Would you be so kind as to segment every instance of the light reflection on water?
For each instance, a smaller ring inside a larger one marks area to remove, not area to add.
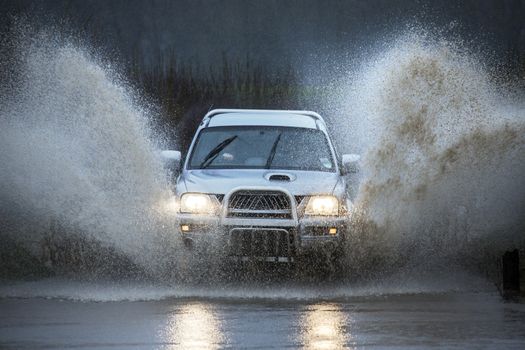
[[[98,346],[110,348],[173,349],[216,349],[220,348],[243,349],[333,349],[370,347],[379,348],[427,348],[444,347],[456,349],[505,348],[525,349],[525,304],[502,303],[498,294],[460,293],[447,293],[356,298],[346,301],[307,301],[279,300],[245,301],[229,300],[167,300],[143,302],[81,302],[58,299],[30,298],[0,298],[0,348],[92,348]]]
[[[349,322],[349,315],[345,315],[338,304],[328,303],[309,305],[304,312],[300,319],[301,325],[301,339],[305,349],[337,349],[346,348],[348,343],[352,336],[346,326]]]
[[[175,349],[218,349],[224,341],[224,336],[222,332],[213,306],[208,304],[196,303],[191,303],[181,307],[179,311],[171,316],[167,324],[165,332],[168,343]]]
[[[341,309],[340,303],[317,303],[303,306],[292,323],[271,322],[267,324],[266,316],[252,310],[246,310],[246,316],[251,319],[243,324],[236,324],[235,320],[228,320],[220,316],[221,312],[209,303],[194,302],[189,304],[183,305],[171,314],[161,333],[164,343],[171,349],[217,349],[236,344],[229,344],[231,340],[225,335],[234,330],[231,327],[242,333],[242,329],[247,326],[250,332],[257,332],[247,338],[248,342],[244,346],[262,346],[273,343],[283,345],[287,343],[286,338],[296,346],[306,349],[346,349],[354,343],[350,329],[352,323],[351,316]],[[262,322],[258,328],[252,329],[250,323],[254,321],[254,317]],[[244,314],[242,309],[237,311]]]

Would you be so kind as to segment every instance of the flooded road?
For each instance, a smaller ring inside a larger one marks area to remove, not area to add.
[[[523,349],[525,345],[525,305],[504,303],[496,293],[478,293],[419,294],[345,298],[332,300],[238,299],[223,298],[205,299],[186,298],[151,301],[86,302],[66,300],[33,298],[25,299],[4,298],[0,300],[0,349],[80,348],[113,349],[204,349],[227,348],[279,349],[286,348],[327,349],[352,348],[420,348],[439,347],[463,349],[468,348],[504,348]]]
[[[361,171],[349,191],[354,203],[340,279],[327,285],[329,270],[312,263],[302,265],[297,283],[278,272],[274,280],[257,277],[248,287],[224,286],[239,276],[233,274],[219,275],[221,254],[206,246],[207,254],[197,254],[195,267],[180,236],[174,233],[178,211],[171,181],[158,154],[172,144],[155,125],[161,118],[155,107],[91,50],[50,31],[32,31],[22,25],[9,43],[9,59],[0,64],[7,77],[0,84],[0,259],[0,349],[78,348],[119,349],[309,348],[314,349],[363,348],[525,348],[525,305],[503,303],[489,279],[479,285],[476,275],[489,275],[505,251],[523,247],[525,199],[525,119],[522,96],[503,86],[484,68],[486,62],[467,52],[461,44],[428,36],[419,30],[402,35],[356,67],[348,61],[349,77],[327,96],[326,109],[342,151],[363,154]],[[173,133],[183,135],[191,131],[182,122]],[[25,281],[52,275],[55,280]],[[140,284],[122,282],[125,278],[141,280]],[[14,278],[15,282],[7,285],[2,278]]]

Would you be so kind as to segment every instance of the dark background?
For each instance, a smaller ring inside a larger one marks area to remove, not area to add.
[[[489,65],[503,69],[514,79],[523,81],[525,66],[525,2],[518,0],[413,1],[401,0],[360,1],[356,0],[184,0],[177,1],[159,0],[142,1],[136,0],[50,0],[44,1],[2,0],[0,30],[6,34],[13,22],[23,16],[35,27],[59,29],[79,38],[106,59],[117,63],[124,74],[143,94],[159,105],[163,124],[187,131],[180,136],[183,145],[187,143],[197,122],[210,107],[281,108],[314,109],[324,113],[324,96],[331,85],[379,45],[384,45],[409,27],[417,27],[446,37],[461,38],[469,49],[487,56]]]

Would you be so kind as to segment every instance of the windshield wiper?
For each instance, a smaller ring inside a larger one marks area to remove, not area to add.
[[[223,149],[224,149],[232,142],[237,138],[237,134],[233,136],[224,140],[216,146],[208,153],[200,164],[199,167],[201,168],[205,168],[210,165]]]
[[[266,162],[266,169],[270,169],[271,163],[272,163],[276,152],[277,146],[280,140],[282,133],[280,133],[277,137],[272,146],[270,153]]]

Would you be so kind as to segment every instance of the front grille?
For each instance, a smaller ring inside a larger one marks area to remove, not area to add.
[[[231,195],[228,202],[228,217],[249,218],[262,218],[285,219],[292,219],[292,206],[290,202],[290,198],[285,193],[277,191],[238,191]]]
[[[223,203],[222,202],[224,198],[224,194],[215,194],[215,196],[219,202],[219,203]]]
[[[247,229],[238,228],[230,230],[230,255],[234,256],[251,257],[290,257],[294,255],[294,234],[288,231],[281,229],[263,229],[265,228]]]
[[[306,196],[302,195],[297,195],[295,196],[296,204],[299,206],[302,202]]]

